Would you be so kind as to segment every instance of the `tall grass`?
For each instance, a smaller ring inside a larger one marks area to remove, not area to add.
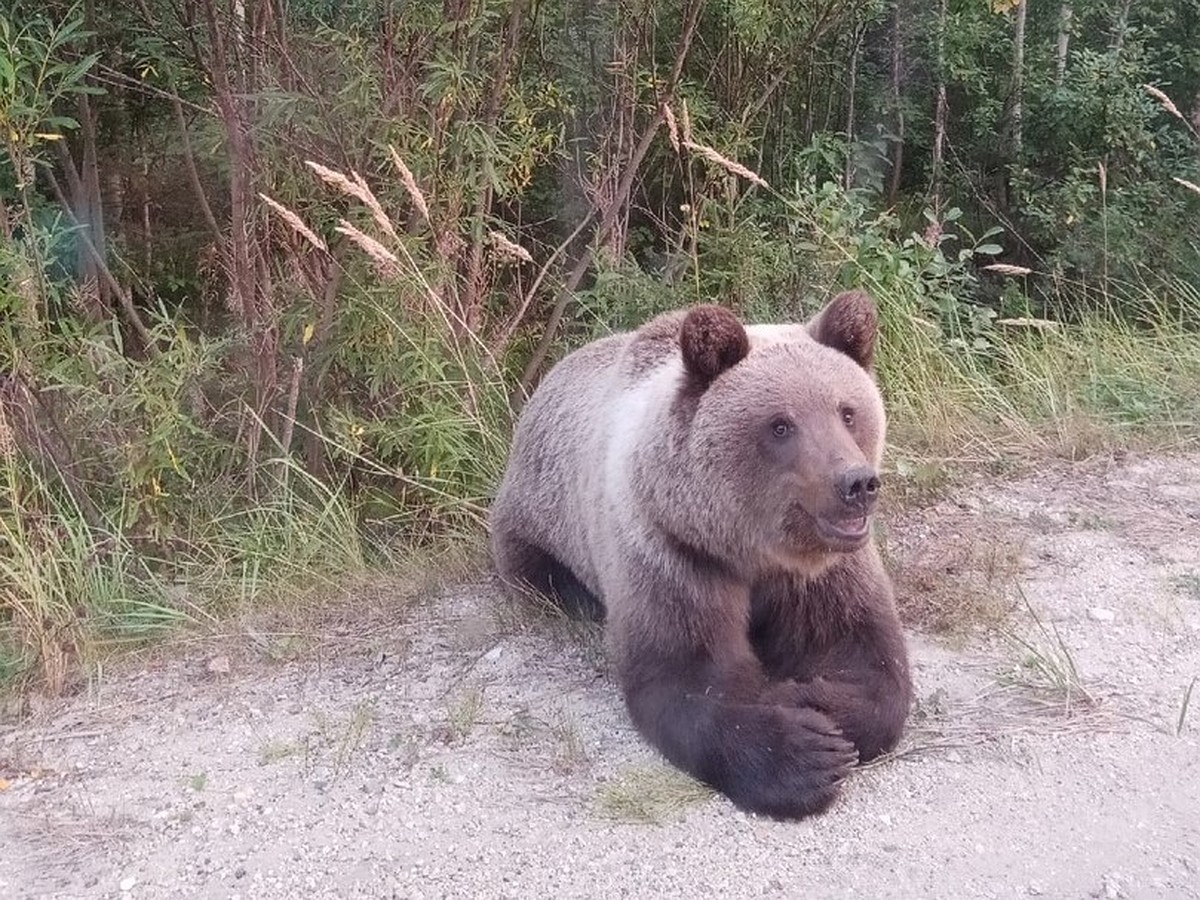
[[[187,617],[187,611],[167,603],[165,587],[120,531],[92,529],[78,505],[65,493],[20,463],[17,453],[8,452],[0,465],[0,497],[4,507],[0,524],[0,676],[14,677],[34,670],[50,691],[59,693],[74,670],[88,663],[98,643],[145,638]]]
[[[188,533],[177,538],[169,559],[137,546],[130,534],[109,523],[96,528],[63,488],[37,474],[15,453],[8,453],[0,466],[0,495],[6,510],[0,514],[0,681],[37,682],[50,693],[59,693],[106,653],[118,647],[143,643],[181,625],[199,624],[233,610],[335,582],[385,560],[387,551],[365,536],[347,494],[324,484],[287,460],[255,503],[238,503],[236,497],[198,497]]]
[[[1075,297],[1073,321],[1036,319],[999,320],[995,339],[985,353],[951,348],[906,295],[894,293],[881,298],[885,334],[881,355],[881,380],[886,391],[896,437],[912,450],[968,460],[1049,455],[1074,459],[1132,442],[1171,445],[1194,441],[1200,432],[1200,338],[1193,324],[1200,320],[1200,294],[1189,285],[1178,283],[1157,290],[1148,285],[1123,291],[1119,307],[1096,295],[1090,305]]]

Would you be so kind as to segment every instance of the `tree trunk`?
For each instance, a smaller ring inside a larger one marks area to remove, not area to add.
[[[230,309],[237,317],[246,343],[241,364],[253,388],[252,412],[246,433],[247,479],[253,490],[257,460],[264,424],[270,429],[273,416],[271,405],[277,391],[277,367],[279,335],[265,261],[259,239],[255,197],[257,166],[254,130],[257,62],[246,60],[263,52],[262,46],[247,47],[251,33],[245,31],[254,21],[258,4],[233,8],[234,25],[221,18],[216,0],[200,0],[210,48],[208,59],[202,60],[211,79],[229,160],[229,233],[225,250],[230,282]],[[231,30],[236,38],[231,44],[225,40]]]
[[[847,139],[847,153],[844,172],[844,188],[848,191],[853,187],[855,163],[855,154],[853,145],[856,137],[856,97],[858,66],[865,29],[857,26],[851,39],[853,43],[849,65],[847,89],[847,110],[845,128]]]
[[[1017,6],[1014,29],[1013,71],[1011,120],[1012,126],[1012,155],[1014,161],[1020,160],[1023,149],[1023,124],[1024,110],[1023,105],[1025,32],[1027,8],[1027,0],[1022,0]]]
[[[1128,28],[1129,15],[1132,4],[1132,0],[1123,0],[1117,20],[1114,27],[1111,49],[1118,55],[1122,52]]]
[[[942,193],[944,148],[948,110],[947,92],[945,80],[945,34],[948,0],[940,0],[937,24],[937,81],[934,123],[935,128],[931,162],[932,176],[932,199],[935,213],[940,213],[942,205]]]
[[[1071,33],[1070,29],[1073,17],[1073,7],[1071,2],[1063,2],[1060,8],[1059,27],[1056,50],[1056,70],[1055,81],[1056,87],[1061,88],[1065,78]]]
[[[891,207],[895,205],[899,193],[904,155],[905,129],[902,88],[903,84],[903,61],[902,0],[894,0],[891,42],[891,99],[895,120],[894,130],[895,138],[888,202]]]

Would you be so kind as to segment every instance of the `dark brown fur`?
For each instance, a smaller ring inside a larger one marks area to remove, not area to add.
[[[810,332],[819,342],[845,353],[865,368],[870,368],[873,364],[878,328],[878,316],[872,299],[864,291],[848,291],[837,296],[813,321],[809,327]]]
[[[722,372],[739,362],[747,355],[750,349],[749,339],[740,321],[729,310],[713,305],[702,305],[690,310],[683,321],[679,335],[679,342],[685,366],[691,376],[706,385]]]
[[[877,328],[873,303],[862,293],[838,296],[806,326],[743,327],[731,313],[713,306],[662,316],[636,332],[599,341],[567,357],[543,382],[521,418],[509,467],[492,512],[493,552],[502,577],[601,608],[626,703],[636,726],[673,764],[722,791],[744,809],[786,819],[826,810],[851,767],[896,746],[912,698],[906,651],[888,580],[873,544],[858,529],[874,509],[885,420],[870,372]]]

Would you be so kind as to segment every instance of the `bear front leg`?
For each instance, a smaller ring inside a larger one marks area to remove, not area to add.
[[[882,665],[878,662],[845,664],[845,656],[833,668],[806,681],[798,683],[794,694],[800,706],[821,711],[837,724],[841,731],[856,747],[860,762],[868,762],[895,748],[901,738],[909,711],[911,696],[906,680],[878,668],[872,671],[867,667]]]
[[[895,748],[901,738],[910,710],[912,691],[907,652],[898,616],[886,585],[856,584],[857,594],[846,594],[848,585],[838,585],[840,603],[830,603],[831,597],[791,594],[763,609],[760,604],[752,633],[755,649],[772,678],[789,681],[788,693],[799,707],[816,709],[830,718],[857,749],[860,762],[867,762]]]
[[[799,818],[825,811],[836,798],[840,784],[858,759],[854,748],[831,718],[816,710],[796,707],[791,691],[769,683],[742,629],[733,628],[715,636],[717,646],[685,645],[678,639],[688,631],[671,629],[671,637],[640,629],[624,628],[614,636],[620,649],[618,664],[626,703],[637,729],[669,762],[726,795],[738,808],[776,818]]]

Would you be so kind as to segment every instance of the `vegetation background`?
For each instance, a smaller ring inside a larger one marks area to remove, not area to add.
[[[8,0],[0,20],[0,683],[64,689],[113,646],[405,559],[479,530],[506,452],[513,410],[568,346],[668,308],[716,298],[753,318],[805,317],[842,286],[864,286],[878,298],[885,326],[880,375],[893,418],[892,479],[917,495],[958,465],[1011,467],[1049,453],[1074,458],[1135,441],[1174,444],[1194,439],[1200,401],[1200,0],[1094,0],[1033,4],[1003,0],[684,0],[138,0],[127,3]]]

